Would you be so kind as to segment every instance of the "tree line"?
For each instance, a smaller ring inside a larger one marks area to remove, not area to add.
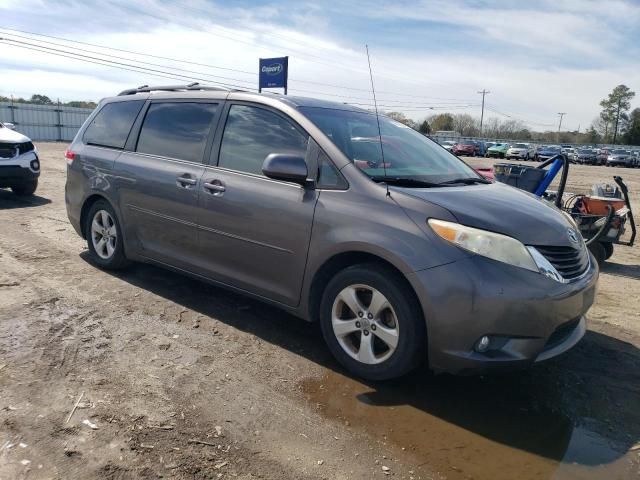
[[[548,143],[599,144],[617,144],[640,145],[640,108],[636,108],[630,112],[630,100],[636,95],[626,85],[618,85],[600,104],[602,110],[599,116],[586,131],[548,131],[540,132],[529,129],[524,122],[516,119],[501,119],[494,117],[486,118],[483,123],[481,132],[479,118],[466,113],[441,113],[432,115],[418,122],[406,117],[402,112],[385,112],[387,116],[427,135],[437,131],[454,131],[465,137],[507,138],[513,140],[532,141]]]
[[[39,105],[58,105],[57,101],[55,102],[45,95],[38,94],[34,94],[28,99],[20,97],[16,98],[5,97],[0,95],[0,102],[8,102]],[[94,109],[97,105],[97,103],[90,101],[70,101],[66,102],[60,102],[59,105],[63,106],[81,108],[89,108]]]

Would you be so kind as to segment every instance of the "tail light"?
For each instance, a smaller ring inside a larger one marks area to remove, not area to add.
[[[67,149],[65,152],[65,157],[67,160],[67,164],[70,165],[72,164],[76,156],[76,153],[72,151]]]

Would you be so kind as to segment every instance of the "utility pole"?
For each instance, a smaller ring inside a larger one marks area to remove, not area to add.
[[[563,116],[567,114],[567,112],[558,112],[559,118],[560,116],[558,131],[558,143],[560,143],[560,133],[563,117]]]
[[[484,108],[485,102],[485,95],[491,93],[490,91],[486,91],[484,88],[482,91],[478,91],[477,93],[482,95],[482,109],[481,113],[480,132],[480,137],[482,137],[483,125]]]

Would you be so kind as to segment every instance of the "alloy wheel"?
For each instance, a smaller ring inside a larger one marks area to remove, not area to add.
[[[94,216],[91,225],[91,240],[95,251],[99,257],[105,260],[109,260],[115,252],[117,239],[117,231],[114,219],[107,210],[98,210]]]
[[[399,337],[399,328],[397,316],[392,306],[388,300],[381,292],[374,288],[366,285],[356,284],[344,288],[336,297],[333,303],[331,319],[334,334],[341,348],[352,358],[362,363],[371,365],[381,363],[388,359],[395,351],[398,345]]]

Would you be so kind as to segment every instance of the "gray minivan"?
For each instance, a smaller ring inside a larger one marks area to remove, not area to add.
[[[355,375],[370,379],[387,379],[403,375],[424,361],[433,371],[463,374],[525,367],[560,354],[575,345],[585,333],[585,313],[594,301],[598,269],[573,221],[547,202],[515,188],[487,181],[461,160],[421,134],[397,122],[348,105],[314,99],[224,90],[192,85],[133,89],[101,101],[67,150],[66,202],[69,219],[78,233],[86,238],[92,260],[101,268],[122,268],[131,261],[150,262],[244,293],[280,307],[308,321],[319,321],[328,347],[339,362]]]

